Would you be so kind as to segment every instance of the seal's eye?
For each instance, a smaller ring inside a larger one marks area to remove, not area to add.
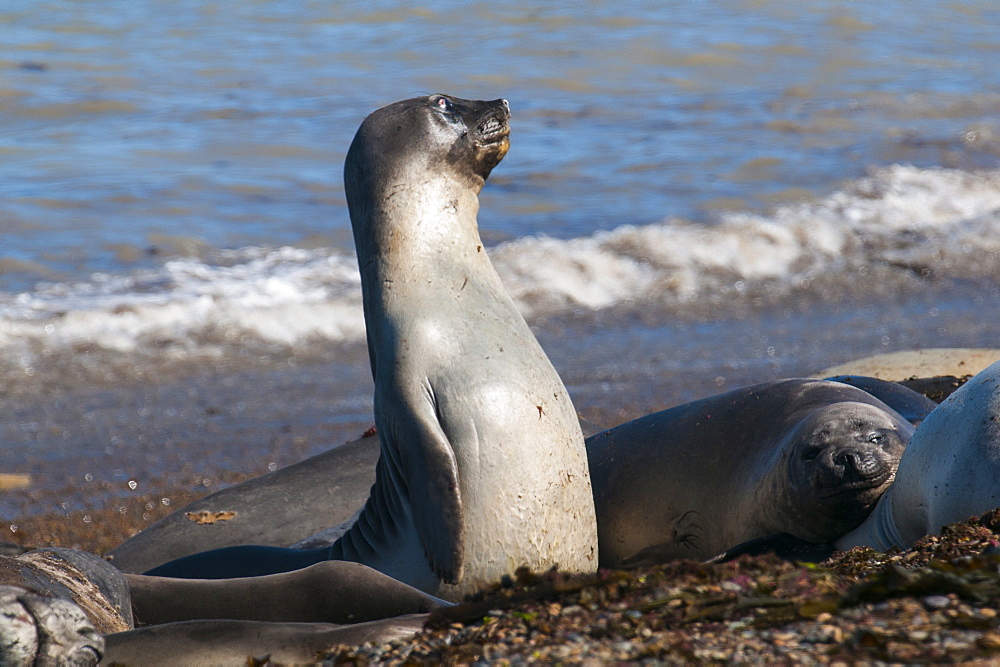
[[[437,99],[437,104],[440,109],[446,112],[451,112],[455,106],[445,97],[441,97]]]
[[[802,460],[807,462],[811,462],[817,459],[821,453],[822,449],[818,447],[809,447],[802,455]]]
[[[867,437],[867,441],[874,444],[881,444],[885,440],[885,436],[879,432],[871,432]]]

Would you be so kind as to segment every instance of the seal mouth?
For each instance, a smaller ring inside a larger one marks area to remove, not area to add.
[[[495,116],[491,116],[483,121],[477,128],[476,136],[477,141],[480,145],[487,146],[501,143],[506,140],[509,135],[509,127],[506,122]]]
[[[820,495],[825,499],[831,499],[856,494],[878,488],[891,483],[895,476],[893,471],[887,469],[884,473],[851,482],[843,482],[835,486],[833,491]]]

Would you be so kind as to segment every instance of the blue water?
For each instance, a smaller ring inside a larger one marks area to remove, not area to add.
[[[512,148],[481,194],[480,230],[499,271],[565,379],[579,411],[610,422],[743,383],[809,372],[852,357],[918,346],[998,346],[1000,294],[1000,5],[995,0],[854,2],[404,3],[94,2],[41,2],[0,4],[0,469],[29,471],[44,489],[75,488],[86,471],[94,481],[156,478],[182,484],[210,469],[267,469],[343,440],[368,426],[371,396],[341,170],[347,148],[364,115],[391,101],[433,92],[511,101]],[[17,511],[43,511],[21,498]]]
[[[531,3],[380,3],[375,9],[359,3],[35,3],[2,7],[0,211],[5,239],[0,256],[36,265],[7,268],[0,276],[0,290],[26,290],[39,278],[79,278],[94,270],[117,272],[148,263],[147,250],[190,253],[193,243],[215,248],[319,242],[349,249],[341,180],[342,159],[358,123],[370,110],[397,99],[438,91],[474,98],[507,97],[513,108],[513,148],[483,196],[482,228],[492,241],[543,233],[563,238],[676,216],[705,222],[722,209],[759,211],[780,202],[827,193],[872,165],[902,163],[970,168],[996,166],[997,41],[1000,7],[991,0],[958,4],[927,2],[652,3],[543,5]],[[982,124],[995,133],[976,142],[963,139]]]

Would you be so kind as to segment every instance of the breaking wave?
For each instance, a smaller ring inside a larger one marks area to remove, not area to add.
[[[927,278],[1000,277],[1000,171],[974,172],[895,166],[882,168],[818,201],[779,207],[769,214],[727,213],[710,225],[673,219],[645,226],[623,226],[587,237],[563,240],[541,236],[521,238],[492,248],[491,257],[506,286],[528,319],[570,310],[679,305],[704,296],[736,296],[766,287],[771,293],[806,289],[819,275],[862,272],[874,267]],[[97,274],[79,283],[40,283],[30,292],[0,295],[0,363],[29,370],[39,355],[93,349],[147,355],[225,354],[226,349],[252,342],[282,346],[305,346],[311,341],[361,341],[365,335],[356,258],[337,250],[253,247],[219,252],[210,262],[189,258],[170,260],[158,268],[121,275]]]

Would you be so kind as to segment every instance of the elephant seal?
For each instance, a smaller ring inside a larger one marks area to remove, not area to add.
[[[599,528],[601,566],[632,567],[678,558],[706,559],[748,540],[784,532],[811,542],[829,542],[861,523],[892,480],[897,463],[914,429],[899,415],[866,392],[844,384],[818,380],[790,379],[749,386],[648,415],[591,437],[587,443]]]
[[[67,549],[48,548],[28,552],[15,557],[0,555],[0,664],[96,664],[104,654],[105,646],[102,634],[127,630],[133,625],[128,587],[120,572],[95,554]]]
[[[188,556],[153,569],[148,574],[200,578],[251,576],[290,570],[328,559],[359,561],[434,595],[454,600],[523,566],[540,571],[556,565],[567,571],[592,572],[597,566],[597,527],[583,435],[566,389],[509,296],[484,251],[477,224],[478,193],[509,147],[509,109],[505,100],[469,101],[440,94],[396,102],[373,113],[363,122],[350,147],[345,164],[345,186],[359,262],[369,353],[375,385],[374,411],[381,449],[371,494],[354,525],[328,549],[297,550],[268,547],[232,547]]]
[[[371,642],[382,644],[411,637],[422,629],[429,614],[417,614],[343,626],[326,623],[289,623],[234,620],[197,620],[156,625],[106,636],[105,665],[179,666],[271,664],[318,664],[318,657],[334,646],[341,644],[353,646]]]
[[[196,619],[222,619],[279,622],[316,622],[350,624],[431,611],[450,604],[359,563],[340,561],[325,561],[302,569],[256,577],[225,579],[187,579],[127,574],[127,579],[137,624],[152,625]],[[267,601],[259,605],[253,601]]]
[[[839,382],[862,389],[890,407],[916,427],[937,407],[938,403],[912,389],[895,382],[883,380],[878,378],[858,375],[838,375],[826,379],[830,381]]]
[[[97,665],[104,655],[105,649],[104,638],[98,633],[80,607],[67,599],[48,597],[17,586],[0,585],[0,665]]]
[[[107,663],[148,664],[158,661],[164,664],[244,663],[248,655],[282,655],[295,662],[311,661],[314,652],[338,643],[386,642],[408,636],[419,630],[427,613],[449,604],[358,563],[328,561],[297,571],[247,579],[197,580],[125,575],[96,555],[81,551],[51,548],[32,551],[17,557],[0,556],[0,664],[95,664],[103,658]],[[133,629],[141,623],[150,627]]]
[[[288,546],[313,534],[350,520],[366,502],[375,477],[375,469],[379,454],[378,438],[370,435],[336,447],[294,464],[226,488],[191,503],[163,518],[113,549],[109,555],[114,566],[126,573],[142,573],[169,561],[203,551],[252,543],[273,546]],[[220,520],[202,519],[219,516]]]
[[[87,552],[62,548],[46,548],[29,551],[17,557],[0,556],[0,584],[29,590],[34,594],[68,600],[81,607],[98,632],[107,633],[125,630],[132,626],[133,620],[128,586],[120,572],[101,557]]]
[[[840,550],[864,545],[882,551],[892,547],[907,548],[924,535],[939,533],[943,526],[1000,507],[1000,360],[976,375],[947,398],[926,418],[917,430],[899,464],[896,479],[863,524],[834,542]]]
[[[366,501],[375,479],[375,469],[379,454],[378,438],[372,433],[283,468],[226,488],[194,501],[170,514],[127,540],[110,552],[109,557],[114,565],[123,572],[138,574],[178,558],[207,550],[252,543],[273,546],[295,546],[301,548],[329,546],[345,532],[342,527],[349,527]],[[588,437],[606,429],[579,417],[583,434]]]

